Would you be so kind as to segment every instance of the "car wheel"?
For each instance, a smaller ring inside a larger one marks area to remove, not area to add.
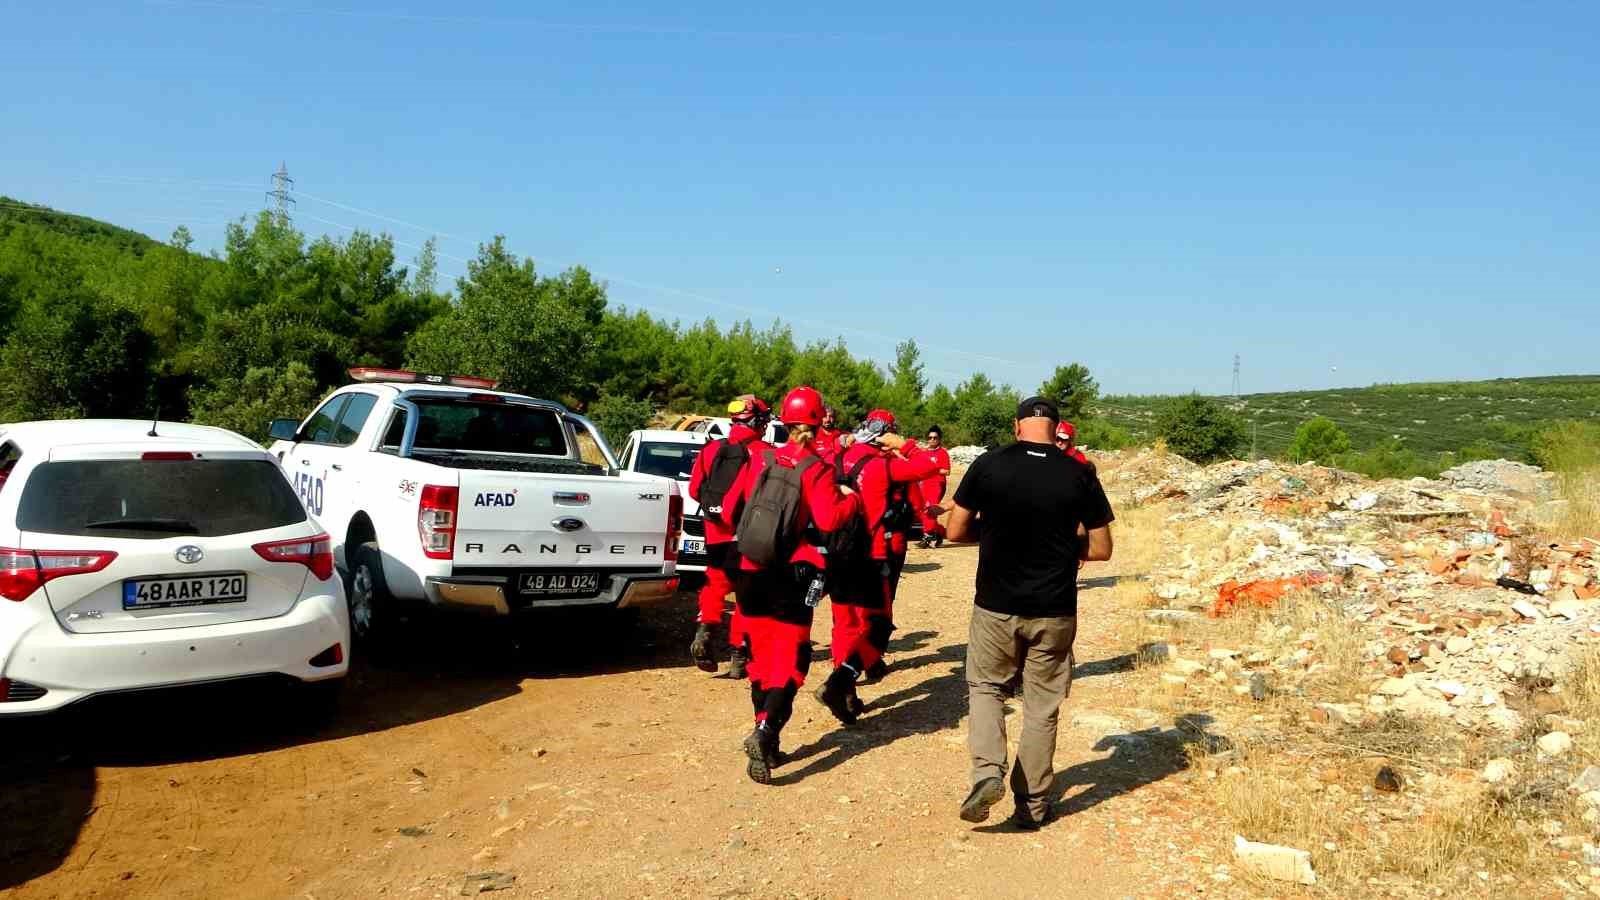
[[[366,542],[357,547],[351,561],[348,577],[347,593],[352,641],[370,646],[387,638],[395,626],[398,612],[393,596],[388,592],[384,578],[381,553],[376,542]]]

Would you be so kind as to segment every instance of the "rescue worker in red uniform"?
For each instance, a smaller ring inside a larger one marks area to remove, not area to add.
[[[701,671],[717,672],[715,643],[723,621],[725,597],[733,591],[733,576],[738,570],[735,529],[739,512],[736,491],[741,484],[743,470],[752,459],[773,448],[762,439],[770,419],[770,407],[754,395],[744,395],[729,403],[728,411],[733,421],[728,437],[707,441],[698,455],[688,488],[689,495],[701,504],[708,558],[704,584],[698,595],[697,629],[689,653]],[[728,633],[730,672],[732,678],[744,678],[751,653],[743,616],[735,603]],[[721,467],[738,468],[730,482],[728,470],[714,477],[714,471]],[[744,449],[742,465],[738,453],[723,450],[729,444]],[[721,479],[722,497],[713,497],[717,491],[708,483]],[[706,501],[716,508],[708,510]]]
[[[944,530],[937,518],[939,506],[945,495],[951,464],[949,455],[942,443],[942,429],[936,424],[928,429],[922,454],[932,458],[937,467],[937,473],[919,483],[921,498],[918,509],[924,535],[918,544],[925,549],[942,545],[944,538]]]
[[[840,432],[836,428],[837,412],[832,406],[824,406],[824,413],[823,420],[815,435],[814,448],[816,454],[829,462],[833,462],[838,451],[842,449],[839,445]]]
[[[1076,447],[1076,427],[1070,422],[1063,420],[1057,424],[1055,435],[1055,445],[1069,456],[1081,463],[1092,466],[1086,455]]]
[[[933,460],[921,457],[910,461],[896,454],[907,442],[895,432],[895,417],[885,409],[872,410],[850,446],[840,458],[838,477],[861,494],[864,515],[862,540],[866,546],[855,550],[850,561],[836,560],[829,581],[833,612],[832,660],[836,669],[815,695],[845,725],[854,722],[864,707],[854,689],[857,678],[870,671],[881,678],[881,662],[892,632],[892,602],[906,551],[906,535],[914,515],[908,496],[910,484],[928,478],[935,470]]]
[[[753,458],[740,485],[741,497],[749,502],[767,466],[797,468],[801,484],[800,501],[797,505],[793,551],[777,564],[763,568],[741,555],[736,589],[754,651],[750,669],[751,696],[756,726],[744,742],[748,776],[757,783],[771,784],[771,770],[785,760],[779,748],[781,732],[792,713],[794,700],[805,681],[812,657],[811,632],[815,606],[823,592],[827,560],[818,542],[825,540],[823,533],[833,531],[861,514],[861,498],[837,484],[830,463],[815,453],[816,433],[824,418],[821,394],[809,387],[797,387],[785,397],[778,416],[789,429],[788,443]]]

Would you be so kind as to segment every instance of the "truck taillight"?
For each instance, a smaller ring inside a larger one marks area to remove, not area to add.
[[[106,568],[116,557],[117,553],[106,551],[38,551],[22,549],[0,548],[0,596],[19,602],[24,600],[45,583],[58,577],[96,572]]]
[[[424,485],[421,492],[418,515],[418,532],[424,554],[431,559],[452,559],[458,507],[458,489],[454,486]]]
[[[305,566],[320,580],[327,580],[333,575],[334,561],[330,537],[325,533],[308,538],[300,538],[256,544],[252,548],[262,558],[270,562],[283,562],[298,563]]]
[[[683,498],[675,492],[669,499],[664,557],[665,561],[677,561],[679,554],[679,536],[683,519]]]

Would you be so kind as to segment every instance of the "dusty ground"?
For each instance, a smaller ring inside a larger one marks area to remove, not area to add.
[[[569,624],[517,644],[496,628],[448,626],[449,651],[419,650],[411,660],[360,666],[333,725],[304,726],[283,692],[231,689],[159,694],[87,707],[55,720],[6,723],[0,737],[0,884],[5,897],[455,897],[471,873],[500,872],[516,879],[500,896],[903,897],[1147,897],[1231,889],[1213,880],[1213,863],[1226,862],[1226,835],[1202,835],[1204,816],[1180,772],[1181,740],[1203,739],[1203,716],[1187,731],[1154,721],[1130,723],[1145,739],[1117,740],[1100,712],[1141,706],[1131,677],[1136,610],[1114,608],[1108,587],[1119,564],[1097,564],[1086,571],[1078,678],[1063,716],[1058,763],[1062,818],[1035,835],[1007,829],[1003,803],[989,826],[969,827],[954,814],[967,788],[963,662],[975,548],[913,551],[901,595],[891,677],[862,691],[872,707],[860,724],[844,730],[806,692],[785,738],[797,757],[771,788],[748,782],[738,744],[750,725],[747,687],[688,666],[690,603],[649,612],[629,645],[615,646]],[[829,629],[818,621],[819,652]]]

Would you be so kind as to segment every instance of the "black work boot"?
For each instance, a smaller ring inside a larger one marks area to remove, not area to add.
[[[772,770],[781,763],[781,755],[778,749],[778,736],[762,723],[753,730],[743,743],[743,748],[748,759],[747,774],[751,780],[759,784],[768,785],[772,784]]]
[[[706,672],[714,672],[718,669],[713,649],[717,627],[703,622],[697,628],[690,650],[691,658],[699,669]]]
[[[740,680],[747,678],[747,670],[750,656],[747,644],[742,644],[731,648],[729,659],[730,666],[729,673],[730,678]]]
[[[866,669],[864,673],[864,681],[868,684],[875,684],[882,681],[887,675],[889,670],[886,661],[881,659]]]
[[[842,666],[833,672],[820,688],[815,693],[816,699],[828,708],[841,723],[848,725],[856,721],[858,714],[850,702],[854,694],[855,672],[846,666]]]

